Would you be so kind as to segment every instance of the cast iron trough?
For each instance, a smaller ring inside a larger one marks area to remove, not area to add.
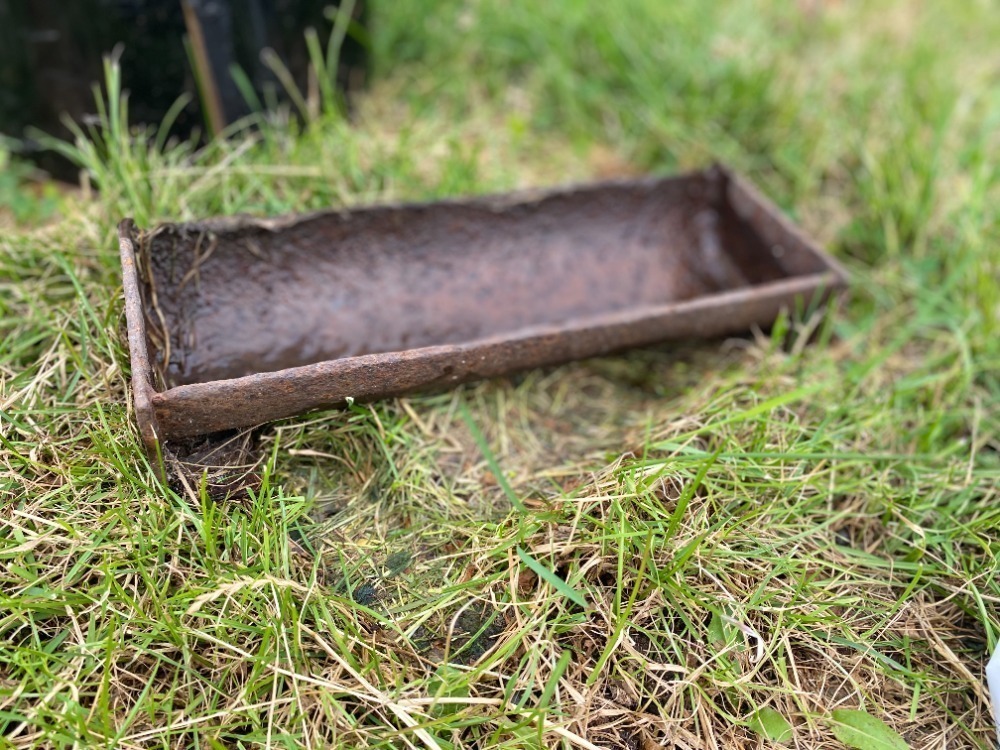
[[[159,443],[251,426],[356,399],[371,400],[678,339],[716,337],[771,324],[781,309],[813,306],[846,283],[845,272],[744,180],[719,166],[678,177],[616,182],[529,193],[420,204],[377,206],[278,219],[217,219],[140,231],[127,219],[119,227],[135,409],[144,444],[153,456]]]

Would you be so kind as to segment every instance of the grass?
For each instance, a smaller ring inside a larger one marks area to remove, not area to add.
[[[70,148],[101,192],[60,196],[55,220],[19,205],[0,235],[0,741],[13,747],[401,747],[843,748],[856,736],[843,728],[856,708],[914,749],[995,747],[982,667],[1000,632],[998,553],[1000,462],[1000,220],[998,18],[985,4],[802,2],[449,2],[401,1],[376,5],[372,33],[376,80],[349,122],[329,106],[304,126],[280,119],[204,149],[139,138],[113,95],[102,126]],[[272,214],[381,200],[417,199],[697,166],[721,158],[745,172],[851,269],[853,295],[827,319],[784,317],[772,332],[730,341],[657,348],[424,396],[312,415],[268,428],[262,485],[243,500],[222,502],[162,486],[143,457],[130,410],[114,223],[125,214],[145,225],[222,213]]]

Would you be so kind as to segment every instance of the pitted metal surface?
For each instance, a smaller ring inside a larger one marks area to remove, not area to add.
[[[353,399],[375,399],[680,338],[717,336],[771,323],[780,309],[824,295],[846,283],[843,271],[747,184],[720,167],[680,177],[585,186],[550,192],[337,211],[279,220],[224,219],[139,231],[127,220],[120,231],[137,407],[142,389],[152,409],[137,409],[145,438],[176,439],[260,423]]]

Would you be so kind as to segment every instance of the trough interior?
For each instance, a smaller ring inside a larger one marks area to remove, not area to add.
[[[252,223],[211,232],[208,225],[169,226],[144,239],[146,278],[144,290],[152,358],[163,387],[225,379],[364,354],[391,352],[515,333],[528,327],[565,325],[609,313],[682,301],[713,293],[773,281],[813,265],[812,259],[787,255],[805,250],[770,246],[734,209],[723,181],[700,176],[655,182],[594,187],[519,203],[485,199],[479,201],[373,208],[347,213],[325,213],[271,230]]]

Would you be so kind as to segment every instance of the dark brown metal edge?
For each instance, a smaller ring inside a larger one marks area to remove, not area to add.
[[[251,229],[259,229],[276,232],[297,227],[328,215],[337,213],[348,215],[372,211],[389,211],[399,209],[429,209],[441,206],[478,206],[498,211],[555,197],[582,192],[598,191],[619,186],[655,186],[665,183],[683,183],[697,178],[728,177],[732,174],[728,169],[719,165],[714,165],[706,169],[691,171],[675,175],[605,180],[581,183],[577,182],[536,188],[523,188],[501,193],[443,198],[425,201],[390,201],[347,206],[337,209],[326,209],[268,217],[240,214],[212,217],[189,222],[160,224],[152,230],[138,230],[149,235],[164,231],[180,231],[193,234],[219,234]]]
[[[749,289],[742,289],[684,302],[600,316],[570,328],[550,326],[526,329],[516,336],[498,336],[462,344],[428,347],[398,352],[353,357],[238,378],[175,387],[153,396],[153,405],[164,436],[171,440],[225,429],[252,426],[317,409],[339,406],[352,399],[362,402],[409,393],[417,390],[500,376],[514,371],[558,364],[675,339],[717,336],[771,322],[780,310],[800,299],[813,301],[843,287],[843,280],[833,272],[797,277]]]
[[[122,269],[127,331],[130,354],[132,393],[136,417],[144,447],[151,459],[156,456],[160,433],[153,404],[155,391],[152,385],[152,373],[148,353],[145,322],[135,247],[136,228],[132,219],[126,218],[118,224],[119,247]]]
[[[730,192],[737,200],[733,202],[737,207],[741,203],[749,204],[752,208],[752,212],[740,211],[743,218],[762,234],[768,234],[766,225],[772,224],[778,232],[792,238],[828,269],[838,280],[838,288],[846,288],[849,284],[850,278],[846,269],[832,256],[821,248],[817,242],[789,218],[779,206],[767,197],[750,181],[721,164],[716,164],[711,167],[726,178]]]

